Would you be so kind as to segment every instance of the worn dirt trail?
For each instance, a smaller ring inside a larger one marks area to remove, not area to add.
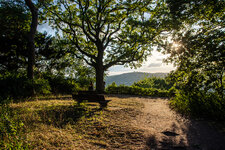
[[[137,100],[144,104],[144,108],[141,111],[143,112],[134,121],[134,126],[142,129],[145,131],[144,135],[147,141],[145,149],[176,149],[184,150],[182,149],[199,150],[225,150],[225,138],[224,133],[219,132],[211,126],[205,121],[200,121],[188,119],[180,115],[174,111],[169,108],[169,103],[167,99],[163,99],[157,98],[158,99],[142,98],[138,98]]]

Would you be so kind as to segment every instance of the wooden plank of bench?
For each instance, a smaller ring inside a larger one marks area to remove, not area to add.
[[[101,94],[100,96],[100,94],[92,95],[78,94],[77,97],[78,99],[83,100],[97,101],[104,101],[105,99],[104,95]]]
[[[77,100],[78,102],[79,103],[83,101],[83,100],[87,100],[89,102],[95,102],[99,103],[101,107],[107,107],[108,102],[112,101],[110,100],[105,100],[105,98],[103,94],[97,94],[97,92],[93,91],[79,91],[77,95],[72,94],[73,99]]]
[[[90,95],[94,95],[99,94],[95,91],[78,91],[78,95],[83,95],[81,94]]]

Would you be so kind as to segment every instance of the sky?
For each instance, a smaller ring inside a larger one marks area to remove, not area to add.
[[[176,68],[171,64],[169,64],[163,63],[163,58],[164,60],[167,56],[155,50],[153,50],[152,55],[147,58],[147,62],[146,60],[142,65],[142,67],[135,69],[131,69],[127,67],[119,66],[114,66],[110,68],[109,69],[107,73],[109,76],[112,75],[117,75],[130,72],[138,72],[155,73],[168,73]],[[37,29],[40,32],[46,32],[49,34],[54,35],[54,32],[51,27],[47,24],[42,24],[44,25],[39,25]]]
[[[168,73],[176,68],[171,64],[169,64],[163,63],[163,58],[164,60],[167,56],[155,50],[151,53],[153,54],[147,58],[147,62],[146,60],[142,65],[143,66],[137,69],[134,69],[126,68],[122,66],[114,66],[109,69],[108,74],[109,75],[116,75],[131,72],[139,72],[156,73]]]

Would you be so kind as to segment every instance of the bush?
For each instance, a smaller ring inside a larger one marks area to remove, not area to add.
[[[166,97],[170,96],[170,94],[168,90],[164,90],[152,88],[144,88],[137,86],[133,86],[135,85],[130,86],[120,85],[118,86],[114,83],[113,83],[106,88],[106,93],[111,94],[125,94],[136,95],[149,96]]]
[[[44,74],[43,78],[48,81],[51,88],[51,93],[54,94],[70,94],[76,91],[77,91],[78,88],[79,90],[79,84],[76,83],[74,79],[70,78],[65,78],[65,76],[58,74],[60,75]]]
[[[25,141],[25,139],[23,133],[23,125],[22,121],[18,120],[17,115],[12,111],[8,105],[9,104],[1,104],[0,107],[0,134],[1,132],[0,139],[0,149],[19,149],[21,150],[28,149],[28,145]]]
[[[202,117],[215,120],[225,120],[225,104],[224,100],[220,98],[217,94],[211,93],[206,93],[203,91],[199,91],[194,93],[190,93],[188,94],[185,92],[181,90],[179,90],[176,94],[171,100],[170,103],[173,108],[182,113],[187,115],[191,115],[195,117]]]
[[[27,80],[27,78],[21,74],[11,73],[5,73],[0,75],[0,91],[2,99],[7,99],[7,97],[17,97],[21,95],[27,95],[25,88],[25,83]]]
[[[177,71],[170,73],[169,78],[174,84],[173,90],[176,91],[175,97],[171,98],[171,106],[178,111],[184,114],[193,116],[198,117],[216,120],[225,120],[225,101],[224,96],[225,78],[221,72],[221,74],[217,73],[213,75],[215,73],[210,70],[207,72],[203,70],[200,72],[197,70],[191,69],[193,70],[181,71],[177,70]]]
[[[41,95],[50,94],[50,90],[51,88],[48,81],[44,79],[39,78],[35,79],[32,81],[27,78],[25,74],[26,73],[5,73],[0,75],[0,91],[1,95],[0,96],[2,99],[6,99],[9,97],[13,98],[14,100],[17,99],[29,97],[30,95],[29,90],[30,92],[31,87],[34,87],[36,94],[37,95]]]
[[[33,84],[36,94],[39,95],[46,95],[52,93],[50,92],[51,88],[49,84],[48,80],[39,78],[38,79],[34,79],[34,83],[31,82],[33,81],[28,80],[28,84],[26,85],[32,86]]]
[[[172,86],[172,84],[167,83],[166,79],[162,78],[152,77],[150,78],[146,78],[137,82],[134,82],[133,86],[136,86],[144,88],[151,88],[165,90],[169,90]]]
[[[69,78],[65,78],[65,76],[61,75],[56,75],[45,73],[40,73],[38,78],[34,78],[34,80],[29,80],[26,76],[26,74],[21,72],[13,73],[6,72],[2,74],[0,74],[0,91],[1,95],[0,96],[2,99],[6,99],[10,97],[15,100],[17,100],[27,98],[30,96],[30,89],[34,88],[35,92],[35,95],[39,95],[56,94],[70,94],[75,92],[80,89],[80,85],[74,80],[76,79]]]

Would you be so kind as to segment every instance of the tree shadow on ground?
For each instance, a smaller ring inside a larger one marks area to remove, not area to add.
[[[82,103],[80,104],[76,104],[72,106],[58,106],[50,107],[36,111],[36,115],[37,113],[39,117],[40,118],[33,123],[42,123],[48,125],[53,125],[53,126],[61,128],[69,123],[71,124],[75,124],[80,118],[84,117],[88,118],[91,117],[96,114],[96,112],[102,111],[101,110],[101,109],[97,107],[90,108],[89,105],[87,105]]]
[[[151,136],[147,138],[146,143],[147,147],[145,148],[148,149],[148,148],[152,150],[152,149],[159,150],[163,149],[164,150],[185,150],[189,148],[182,142],[182,141],[181,139],[180,143],[176,143],[172,138],[163,138],[162,140],[158,141],[155,136]]]
[[[214,128],[210,127],[205,121],[200,121],[192,120],[186,123],[182,126],[184,127],[178,127],[174,122],[169,130],[168,129],[159,133],[159,135],[151,135],[146,138],[146,148],[144,149],[157,150],[220,150],[225,149],[225,135],[217,132]],[[179,128],[181,128],[182,132],[177,132]]]
[[[45,100],[72,100],[72,96],[56,96],[54,97],[40,97],[34,99],[36,100],[40,100],[38,101]]]

